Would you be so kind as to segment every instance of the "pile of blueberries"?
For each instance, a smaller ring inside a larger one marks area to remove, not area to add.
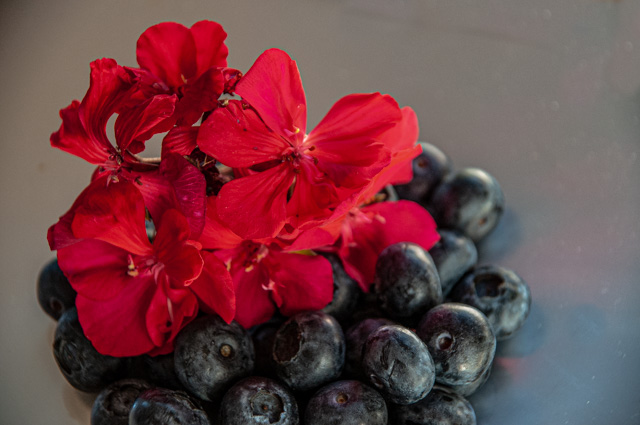
[[[527,284],[513,271],[494,265],[477,266],[476,243],[494,229],[504,209],[504,197],[496,179],[480,169],[470,168],[454,171],[450,159],[436,147],[423,142],[423,153],[414,160],[414,181],[386,190],[388,198],[410,199],[427,207],[439,225],[441,240],[428,252],[413,243],[399,243],[388,247],[379,255],[372,292],[364,294],[333,256],[328,256],[334,268],[334,299],[324,310],[299,313],[289,318],[278,317],[246,331],[236,323],[227,324],[217,316],[202,316],[185,327],[176,339],[174,354],[152,357],[116,358],[99,354],[82,332],[74,305],[75,293],[54,260],[45,266],[38,280],[38,297],[43,310],[58,321],[53,347],[54,355],[62,373],[71,385],[84,392],[99,392],[92,409],[91,424],[174,425],[249,425],[253,424],[292,425],[366,424],[370,425],[477,424],[473,408],[465,398],[477,390],[489,377],[497,342],[511,337],[522,325],[530,310],[531,298]]]

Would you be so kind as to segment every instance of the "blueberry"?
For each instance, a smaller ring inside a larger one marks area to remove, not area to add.
[[[423,399],[411,405],[396,405],[390,408],[390,415],[393,425],[476,425],[476,419],[475,412],[472,406],[465,398],[446,388],[436,385],[428,395]]]
[[[462,395],[470,395],[469,391],[476,389],[483,375],[487,374],[494,358],[496,346],[496,340],[488,320],[484,314],[475,308],[464,304],[454,303],[444,303],[428,311],[421,321],[416,331],[418,335],[426,344],[435,364],[436,376],[436,381],[441,384],[452,387]]]
[[[422,153],[415,158],[412,163],[413,169],[413,177],[412,181],[406,184],[395,186],[396,191],[401,199],[407,199],[425,205],[431,193],[444,177],[452,171],[452,162],[447,155],[434,145],[424,142],[420,142],[422,149]]]
[[[163,355],[153,356],[146,355],[140,356],[142,373],[145,379],[157,386],[170,389],[183,389],[176,372],[175,367],[174,353],[171,353]]]
[[[445,297],[458,280],[477,263],[478,255],[475,245],[470,239],[455,231],[439,230],[440,239],[429,251],[429,252],[438,271],[443,294]]]
[[[174,354],[175,370],[180,381],[188,391],[203,400],[212,401],[220,395],[237,380],[251,374],[254,366],[254,349],[251,338],[247,332],[236,321],[228,324],[218,316],[212,315],[199,318],[187,325],[176,337]]]
[[[466,275],[452,290],[451,297],[455,301],[471,305],[484,313],[487,317],[492,327],[498,341],[510,338],[523,324],[529,313],[531,302],[531,296],[529,288],[525,281],[513,271],[497,266],[487,265],[478,268]]]
[[[495,228],[504,210],[504,195],[497,181],[489,174],[481,169],[473,168],[466,168],[448,176],[443,181],[436,189],[429,203],[429,210],[432,214],[438,226],[449,229],[453,229],[461,232],[477,243],[485,236]]]
[[[390,402],[398,404],[408,404],[413,403],[425,397],[433,387],[435,379],[435,371],[434,364],[427,347],[416,334],[401,326],[395,325],[387,325],[379,328],[370,334],[363,347],[362,364],[363,369],[368,379],[383,395]]]
[[[93,405],[91,413],[91,425],[128,425],[130,411],[135,401],[140,394],[151,388],[150,384],[143,380],[135,379],[126,379],[112,383],[100,392]]]
[[[190,398],[187,394],[181,391],[176,391],[160,388],[155,388],[143,392],[136,400],[131,409],[129,417],[129,425],[210,425],[211,423],[206,414],[195,401]]]
[[[360,378],[365,378],[362,369],[362,350],[368,336],[377,329],[382,326],[396,324],[392,321],[385,318],[368,318],[357,323],[349,328],[345,334],[346,347],[345,368],[345,374],[349,376]]]
[[[55,359],[63,375],[72,386],[79,390],[87,392],[98,392],[107,385],[121,378],[126,368],[125,358],[119,358],[103,355],[98,352],[84,334],[78,319],[77,311],[75,307],[64,312],[58,322],[54,338],[53,351]]]
[[[37,285],[37,295],[39,303],[44,312],[57,321],[63,312],[75,306],[76,291],[71,286],[58,264],[57,259],[53,259],[44,266],[39,275]]]
[[[276,371],[279,378],[295,391],[306,391],[318,387],[335,379],[339,376],[343,369],[345,357],[345,342],[343,332],[335,318],[323,312],[316,311],[298,313],[286,321],[276,333],[273,349],[273,357],[276,363]]]
[[[326,258],[330,261],[333,270],[334,290],[334,295],[332,300],[322,311],[333,316],[341,323],[345,322],[353,312],[358,301],[361,291],[357,282],[346,273],[338,257],[327,253]]]
[[[304,425],[326,425],[351,424],[384,425],[388,424],[388,413],[386,404],[382,396],[374,389],[358,381],[338,381],[325,386],[316,392],[310,400],[306,408]]]
[[[421,247],[412,243],[403,242],[391,245],[384,249],[379,256],[376,264],[374,286],[380,305],[391,317],[401,321],[405,319],[410,320],[414,317],[418,317],[428,310],[442,301],[442,291],[437,270],[429,254]]]
[[[272,355],[273,343],[277,331],[285,320],[281,317],[272,317],[269,321],[255,326],[249,330],[255,349],[255,363],[254,374],[274,378],[276,377],[275,370],[276,365]]]
[[[220,425],[299,425],[299,415],[297,403],[292,393],[277,381],[263,377],[249,377],[238,382],[227,392],[222,400],[220,414]]]

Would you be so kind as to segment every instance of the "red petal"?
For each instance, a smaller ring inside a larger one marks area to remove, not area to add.
[[[141,173],[136,180],[140,183],[135,186],[141,192],[153,220],[159,220],[167,209],[178,208],[188,220],[192,233],[190,238],[196,240],[202,231],[205,221],[206,197],[206,182],[201,172],[180,155],[171,154],[162,159],[159,169],[155,172]]]
[[[244,110],[240,101],[230,101],[227,107],[219,108],[202,124],[198,137],[198,145],[202,151],[212,156],[225,165],[236,168],[244,168],[268,161],[281,159],[284,151],[291,146],[286,141],[268,129],[252,109]]]
[[[196,140],[198,133],[200,127],[184,126],[179,126],[170,130],[164,138],[162,144],[162,150],[161,157],[164,158],[171,153],[175,153],[181,155],[189,155],[197,146]]]
[[[196,48],[197,75],[200,75],[211,67],[227,67],[227,62],[228,49],[224,42],[227,36],[221,25],[215,22],[203,20],[195,23],[190,29]]]
[[[170,22],[164,22],[148,28],[138,39],[136,52],[138,64],[143,68],[160,78],[174,90],[183,85],[187,79],[195,76],[197,71],[196,54],[196,46],[190,30],[181,24]]]
[[[92,238],[102,240],[136,255],[147,255],[151,253],[152,249],[145,230],[145,206],[139,191],[134,187],[133,183],[124,181],[119,183],[111,183],[105,187],[98,187],[87,194],[82,204],[77,208],[72,224],[73,234],[78,238]]]
[[[191,232],[187,220],[181,213],[174,209],[164,213],[159,224],[153,246],[158,261],[164,264],[167,275],[172,279],[180,283],[190,283],[200,275],[203,265],[203,261],[200,255],[200,249],[186,242]]]
[[[276,309],[268,289],[269,278],[267,270],[260,264],[259,264],[247,272],[242,266],[235,266],[232,270],[232,277],[234,285],[236,297],[236,311],[235,320],[241,325],[246,328],[265,322],[272,317]]]
[[[283,314],[289,316],[304,311],[322,309],[332,300],[334,289],[332,267],[328,260],[322,256],[282,253],[272,251],[264,261],[268,262],[269,274],[273,284],[273,297]]]
[[[306,146],[315,146],[315,150],[309,153],[318,159],[318,168],[326,172],[338,186],[355,187],[363,185],[390,162],[390,153],[379,140],[379,136],[397,124],[403,116],[396,102],[389,95],[372,94],[353,94],[339,100],[320,123],[309,135],[305,142]]]
[[[233,320],[236,310],[236,301],[234,287],[232,279],[224,263],[212,253],[202,251],[201,254],[204,260],[204,265],[201,276],[193,282],[189,287],[197,297],[200,302],[200,307],[206,314],[218,314],[225,322],[229,323]]]
[[[77,156],[93,164],[104,164],[112,153],[115,153],[115,149],[106,139],[98,140],[90,139],[78,117],[80,103],[74,100],[71,105],[59,112],[63,122],[59,130],[51,135],[50,142],[52,147],[54,147]]]
[[[131,76],[124,68],[119,66],[113,59],[101,59],[91,63],[90,87],[82,101],[79,107],[79,118],[89,138],[95,143],[104,147],[111,145],[106,133],[106,126],[111,116],[127,106],[131,93],[134,88],[134,82]]]
[[[126,251],[105,242],[94,240],[82,240],[75,244],[58,250],[58,262],[72,286],[77,292],[88,299],[99,300],[108,300],[119,294],[126,288],[139,283],[141,278],[133,277],[127,274],[128,268],[128,261],[130,254]]]
[[[439,239],[434,220],[424,208],[412,201],[400,201],[378,203],[362,208],[361,213],[369,219],[348,218],[344,225],[349,226],[353,238],[345,238],[344,230],[339,253],[345,267],[345,271],[358,282],[366,293],[374,279],[376,262],[379,254],[389,245],[401,242],[410,242],[418,244],[426,250],[430,249]]]
[[[216,108],[218,104],[218,100],[224,89],[225,82],[225,78],[222,72],[222,68],[211,68],[196,79],[193,79],[186,84],[183,89],[183,95],[177,105],[176,112],[179,125],[190,125],[196,122],[202,116],[203,112],[212,110]]]
[[[206,222],[203,231],[198,241],[201,243],[204,249],[231,249],[236,247],[242,243],[243,239],[237,235],[221,222],[217,214],[217,196],[211,196],[207,198]]]
[[[236,234],[246,239],[256,239],[276,236],[285,221],[287,191],[293,180],[294,171],[285,163],[263,172],[233,180],[223,185],[218,195],[217,208],[219,218]]]
[[[196,297],[188,290],[181,288],[174,288],[170,286],[161,273],[156,284],[156,290],[146,312],[146,324],[148,333],[155,346],[163,350],[171,351],[173,341],[178,332],[197,315],[198,309],[198,305]]]
[[[127,289],[122,291],[116,296],[106,301],[97,301],[89,299],[79,294],[76,299],[79,319],[85,334],[99,352],[106,355],[117,356],[137,356],[148,352],[155,347],[149,336],[147,329],[145,314],[153,296],[156,285],[152,277],[143,281],[139,280]]]
[[[292,60],[284,51],[277,49],[269,49],[259,56],[251,68],[237,85],[235,91],[239,95],[256,109],[267,126],[280,135],[302,143],[306,130],[306,103],[305,96],[296,62]]]
[[[144,149],[144,142],[153,136],[153,134],[166,132],[173,127],[174,121],[172,118],[177,98],[175,95],[157,95],[138,105],[121,113],[116,120],[115,125],[115,136],[117,144],[121,151],[129,150],[132,153],[136,154],[140,152]]]

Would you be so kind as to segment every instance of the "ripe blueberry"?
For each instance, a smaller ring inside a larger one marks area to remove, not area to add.
[[[76,291],[72,287],[60,268],[58,264],[57,259],[53,259],[44,266],[39,275],[37,285],[37,294],[39,303],[44,312],[56,320],[58,320],[63,312],[75,306]]]
[[[299,425],[299,415],[297,403],[292,393],[282,385],[272,379],[261,377],[249,377],[238,382],[226,393],[222,400],[220,412],[220,425],[260,425],[264,424],[275,425]]]
[[[388,401],[398,404],[408,404],[413,403],[425,397],[434,385],[435,377],[434,363],[427,347],[416,334],[401,326],[395,325],[387,325],[379,328],[371,333],[364,344],[362,358],[362,367],[370,383],[380,391]]]
[[[477,263],[478,255],[475,245],[470,239],[455,231],[439,230],[440,239],[429,251],[438,272],[442,289],[443,295],[447,296],[451,289],[462,276]]]
[[[412,161],[413,173],[413,179],[409,183],[395,186],[396,191],[401,199],[407,199],[425,205],[430,195],[434,189],[446,175],[450,173],[453,167],[450,158],[434,145],[424,142],[420,142],[423,151]]]
[[[475,308],[464,304],[454,303],[444,303],[428,311],[421,321],[416,331],[418,335],[426,344],[435,364],[436,376],[436,382],[451,387],[463,395],[469,395],[471,391],[476,389],[484,374],[488,374],[495,354],[496,340],[490,324],[484,314]]]
[[[176,373],[180,381],[188,391],[203,400],[212,401],[223,393],[232,383],[241,378],[250,375],[254,366],[254,349],[251,338],[245,329],[235,322],[228,324],[218,316],[212,315],[197,319],[185,327],[178,335],[175,342],[174,360]]]
[[[489,174],[481,169],[473,168],[466,168],[446,177],[436,189],[429,203],[429,210],[440,227],[460,231],[477,243],[485,236],[495,228],[504,210],[504,195],[497,181]]]
[[[353,377],[366,379],[362,370],[362,355],[363,347],[369,335],[382,326],[396,324],[392,321],[385,318],[368,318],[357,323],[349,328],[345,334],[346,347],[345,368],[345,374]]]
[[[338,257],[327,253],[326,258],[330,261],[333,270],[334,290],[334,295],[332,300],[322,311],[333,316],[341,323],[347,320],[353,312],[358,301],[361,291],[357,282],[346,273]]]
[[[155,388],[143,392],[136,400],[131,409],[129,417],[129,425],[210,425],[211,423],[206,414],[195,401],[190,398],[187,394],[181,391],[176,391],[160,388]]]
[[[102,390],[94,402],[91,413],[91,425],[128,425],[130,411],[135,401],[140,394],[151,388],[150,384],[143,380],[135,379],[126,379],[112,383]]]
[[[476,419],[475,412],[472,406],[465,398],[446,388],[441,386],[435,385],[430,393],[423,399],[411,405],[394,405],[390,410],[390,415],[393,425],[476,425]]]
[[[461,281],[456,284],[451,293],[452,300],[470,305],[482,311],[487,317],[492,327],[498,341],[510,338],[523,324],[529,313],[531,302],[531,296],[529,288],[525,281],[513,271],[497,266],[487,265],[475,269],[464,277]]]
[[[386,425],[388,421],[388,413],[386,404],[382,396],[374,389],[358,381],[338,381],[327,385],[318,390],[309,401],[305,411],[304,425],[360,424],[373,425]]]
[[[295,391],[306,391],[320,386],[337,378],[340,374],[344,366],[345,354],[345,343],[343,331],[334,317],[320,311],[299,313],[288,319],[280,328],[276,334],[273,347],[273,357],[276,363],[276,371],[279,378]]]

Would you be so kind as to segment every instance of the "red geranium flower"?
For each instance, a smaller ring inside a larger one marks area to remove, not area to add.
[[[284,253],[278,246],[271,244],[269,240],[256,241],[244,240],[222,224],[216,214],[217,197],[209,197],[208,201],[206,226],[200,240],[204,248],[215,249],[214,254],[224,261],[230,271],[233,280],[237,303],[235,320],[246,328],[265,322],[273,315],[277,307],[286,317],[302,311],[323,309],[331,300],[333,295],[333,274],[331,265],[326,258],[312,253]]]
[[[216,109],[201,127],[198,137],[198,144],[201,149],[224,164],[237,169],[251,169],[234,180],[224,185],[218,195],[220,200],[218,213],[221,220],[237,234],[248,239],[274,237],[287,222],[292,228],[298,228],[306,222],[316,223],[330,216],[334,208],[343,200],[336,188],[345,188],[353,192],[365,186],[390,160],[390,153],[380,140],[384,133],[396,125],[402,117],[398,104],[389,96],[378,94],[355,94],[340,99],[314,130],[306,135],[306,102],[296,63],[283,51],[272,49],[262,54],[236,87],[236,92],[244,101],[230,101],[227,107]],[[250,109],[242,102],[248,102]]]
[[[231,279],[224,264],[213,255],[201,252],[199,243],[191,239],[191,231],[185,217],[177,209],[169,209],[156,221],[157,231],[154,241],[150,242],[145,229],[145,206],[141,195],[133,182],[111,182],[107,185],[91,186],[92,190],[85,193],[74,211],[71,226],[76,241],[58,250],[58,260],[61,268],[78,294],[76,302],[80,322],[86,335],[100,353],[116,356],[132,356],[148,353],[154,355],[172,352],[173,341],[179,330],[196,317],[199,307],[210,314],[214,312],[230,323],[235,313],[235,301]]]
[[[171,22],[160,23],[149,28],[138,39],[136,51],[138,63],[142,69],[157,77],[158,81],[151,79],[146,80],[150,91],[174,93],[180,98],[176,110],[178,125],[191,125],[199,119],[203,112],[214,109],[229,79],[233,79],[238,75],[238,71],[226,68],[228,51],[224,42],[227,35],[220,24],[209,21],[199,21],[189,28],[177,23]]]

